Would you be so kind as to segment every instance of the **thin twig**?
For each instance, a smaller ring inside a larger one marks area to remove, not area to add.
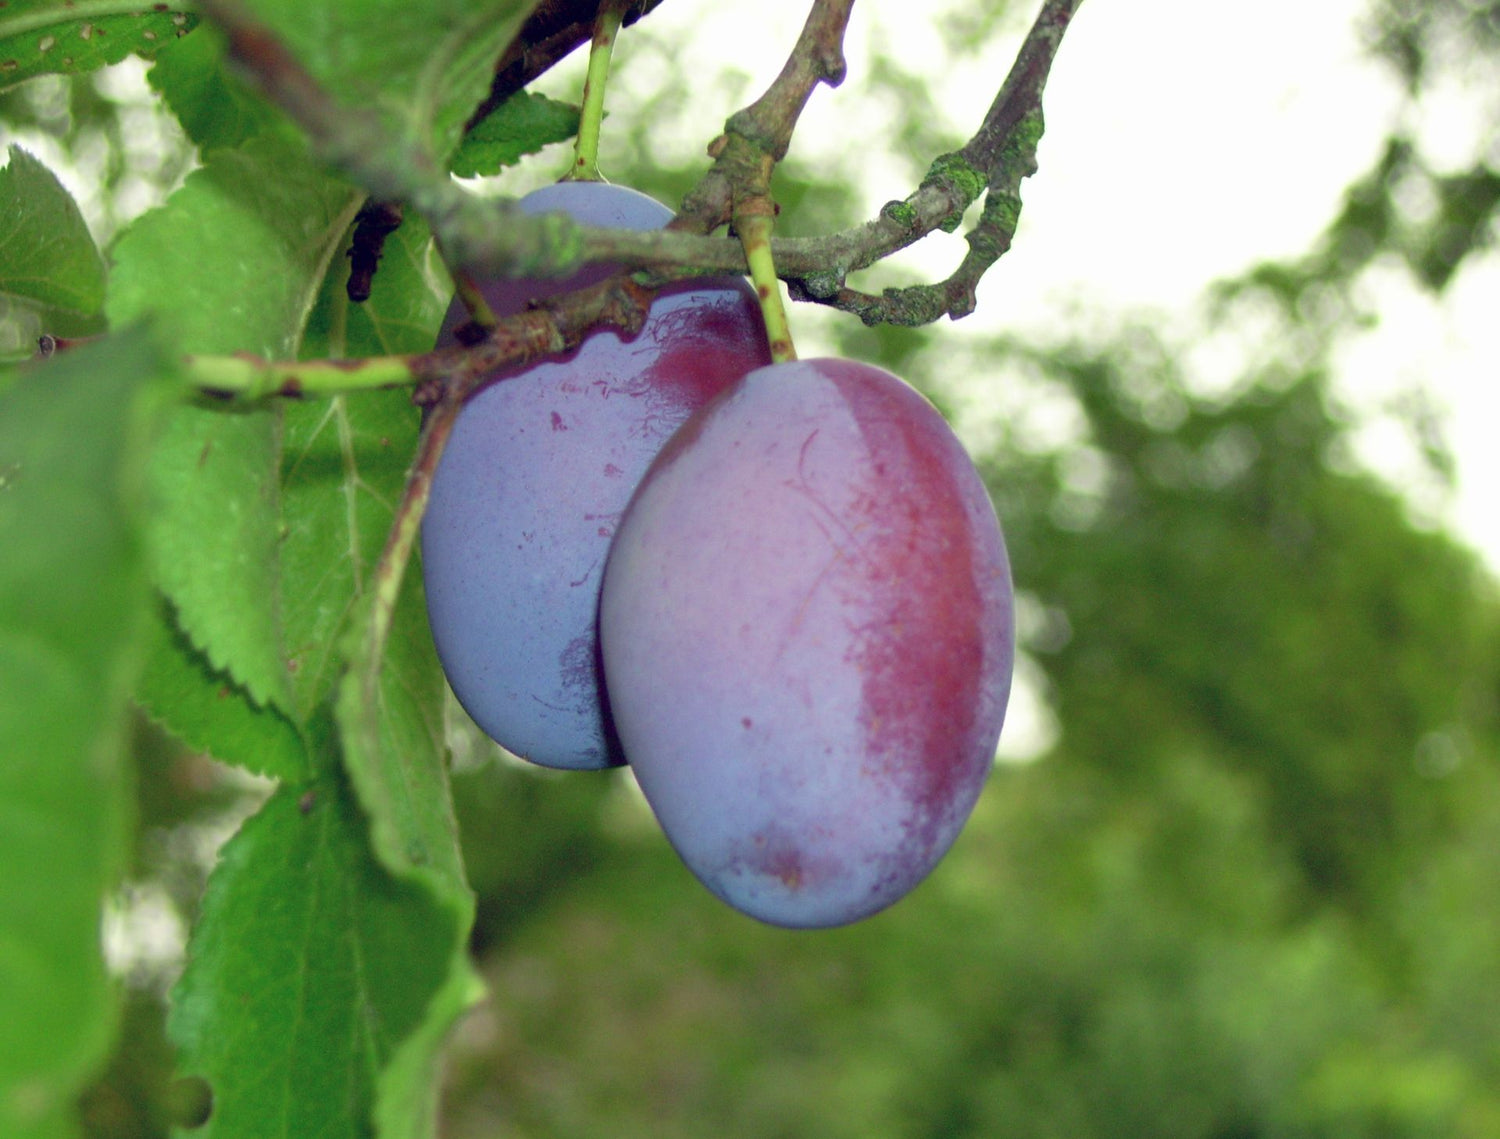
[[[1045,0],[1002,86],[975,135],[961,149],[936,161],[918,191],[903,202],[887,204],[878,220],[864,231],[869,243],[856,239],[852,245],[862,251],[850,260],[790,284],[794,296],[853,312],[867,323],[926,324],[946,316],[957,319],[974,311],[978,283],[988,269],[1010,248],[1022,209],[1020,183],[1037,170],[1036,150],[1044,128],[1042,98],[1050,69],[1068,25],[1082,0]],[[985,199],[980,218],[967,235],[969,250],[951,277],[932,285],[888,289],[878,297],[849,288],[844,282],[848,272],[871,264],[863,250],[888,244],[870,229],[905,230],[908,244],[936,228],[952,228],[982,190]]]
[[[188,356],[182,361],[186,375],[202,395],[223,401],[253,402],[269,398],[314,398],[397,387],[414,387],[413,401],[429,408],[449,395],[462,401],[487,384],[535,360],[577,347],[594,328],[613,327],[630,336],[639,330],[653,293],[621,274],[499,322],[471,343],[442,347],[426,353],[346,360],[273,361],[246,353],[223,356]]]

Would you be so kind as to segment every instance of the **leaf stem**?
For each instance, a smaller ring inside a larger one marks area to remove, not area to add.
[[[271,397],[321,396],[408,386],[425,377],[414,357],[399,356],[366,358],[357,360],[270,361],[246,354],[227,356],[190,356],[185,361],[185,374],[193,385],[211,397],[249,402]]]
[[[615,40],[622,24],[626,0],[603,0],[599,7],[591,45],[582,101],[579,128],[576,138],[574,163],[564,180],[585,181],[602,181],[597,164],[602,121],[604,116],[604,101]]]

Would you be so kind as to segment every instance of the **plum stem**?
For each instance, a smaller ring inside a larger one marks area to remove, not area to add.
[[[456,295],[467,310],[473,323],[486,330],[494,328],[498,320],[482,293],[472,274],[465,270],[456,270],[452,277]]]
[[[598,153],[605,98],[614,44],[622,23],[626,3],[622,0],[605,0],[599,6],[589,55],[573,164],[563,180],[586,181],[602,181],[598,166]]]
[[[773,362],[789,362],[797,358],[771,247],[773,224],[771,209],[740,207],[736,212],[735,227],[742,244],[760,306]]]

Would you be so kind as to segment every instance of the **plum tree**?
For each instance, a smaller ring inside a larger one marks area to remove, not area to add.
[[[693,410],[769,357],[754,295],[742,278],[695,279],[659,293],[639,334],[629,340],[602,328],[567,355],[502,372],[464,406],[436,472],[422,529],[421,550],[430,626],[448,679],[460,702],[480,727],[509,750],[542,765],[565,768],[598,768],[622,762],[600,686],[596,617],[601,574],[615,525],[641,475],[662,444]],[[599,182],[565,181],[537,190],[520,201],[529,214],[560,210],[587,224],[637,230],[661,227],[673,216],[669,209],[635,190]],[[480,286],[486,301],[499,317],[522,311],[533,301],[595,283],[610,274],[609,266],[594,265],[564,280],[494,280]],[[443,326],[442,341],[449,341],[468,311],[456,300]]]
[[[601,632],[606,681],[619,735],[644,793],[679,855],[712,892],[753,917],[794,928],[844,924],[878,911],[914,888],[952,845],[992,765],[1009,692],[1014,652],[1011,579],[1001,530],[980,476],[941,415],[911,387],[881,368],[845,360],[784,361],[755,371],[689,418],[662,450],[643,479],[615,535],[602,589]]]

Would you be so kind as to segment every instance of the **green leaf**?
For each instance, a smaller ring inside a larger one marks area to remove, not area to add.
[[[488,92],[494,65],[536,4],[534,0],[364,0],[309,5],[303,0],[256,0],[250,7],[291,50],[331,95],[344,105],[377,113],[395,137],[425,148],[444,161],[459,141],[465,121]]]
[[[392,874],[420,883],[451,916],[449,968],[420,1023],[393,1056],[377,1082],[377,1133],[405,1138],[434,1135],[441,1050],[450,1030],[480,992],[466,953],[475,906],[463,872],[450,797],[442,728],[444,687],[427,624],[419,577],[402,573],[416,521],[406,513],[383,523],[397,528],[396,552],[388,539],[380,561],[374,565],[343,640],[346,671],[338,689],[337,720],[344,747],[344,763],[369,818],[377,857]],[[432,251],[428,230],[419,219],[410,219],[388,239],[369,302],[351,305],[341,281],[331,273],[309,329],[309,346],[337,355],[407,352],[431,347],[451,288]]]
[[[180,627],[214,671],[226,673],[260,705],[273,704],[290,713],[294,707],[291,681],[276,632],[276,561],[280,523],[277,496],[277,462],[280,413],[270,407],[243,412],[221,411],[187,404],[171,409],[152,458],[151,477],[155,504],[150,531],[155,581],[174,605]]]
[[[386,240],[369,299],[358,305],[347,300],[347,257],[336,258],[308,324],[302,352],[305,357],[354,358],[423,352],[431,349],[453,293],[451,280],[437,255],[426,222],[410,215]]]
[[[185,35],[198,22],[195,14],[161,5],[144,5],[138,0],[11,0],[0,7],[0,91],[35,76],[50,73],[79,74],[119,62],[132,53],[148,56],[177,37]]]
[[[381,1079],[378,1114],[382,1136],[430,1136],[436,1133],[436,1090],[442,1047],[451,1029],[479,992],[465,951],[476,909],[464,874],[443,746],[443,682],[428,628],[418,575],[406,572],[419,522],[419,507],[407,502],[397,514],[391,536],[348,637],[348,668],[338,691],[337,712],[346,768],[371,819],[372,843],[382,863],[399,876],[421,882],[450,913],[459,935],[451,946],[450,971],[422,1024]]]
[[[577,134],[580,112],[577,106],[524,91],[513,95],[497,107],[466,134],[452,161],[452,172],[461,177],[491,175],[548,145],[565,141]]]
[[[317,292],[359,203],[358,192],[318,170],[304,151],[278,139],[256,139],[237,151],[216,151],[162,207],[140,217],[116,244],[107,310],[114,324],[150,314],[175,345],[185,352],[250,352],[272,358],[294,358]],[[226,672],[260,704],[272,703],[293,714],[299,710],[280,632],[276,567],[282,544],[279,466],[286,425],[282,409],[229,410],[186,404],[174,410],[154,456],[152,482],[158,505],[152,530],[155,580],[175,606],[181,627],[215,670]]]
[[[227,673],[259,704],[274,704],[298,726],[306,725],[331,691],[341,667],[336,641],[384,541],[418,425],[418,414],[404,391],[393,391],[237,413],[193,407],[174,409],[153,461],[153,486],[162,505],[152,528],[157,578],[176,605],[185,632],[215,670]]]
[[[289,138],[298,133],[286,117],[248,89],[242,81],[225,66],[225,38],[215,26],[206,23],[193,34],[176,40],[159,51],[147,76],[152,87],[160,93],[203,156],[214,150],[237,147],[256,135],[280,133]]]
[[[456,932],[452,914],[418,887],[393,879],[371,858],[362,817],[343,784],[332,776],[308,788],[282,787],[223,849],[190,942],[187,968],[175,990],[169,1028],[186,1070],[204,1077],[212,1086],[214,1109],[202,1139],[265,1139],[270,1136],[364,1139],[369,1136],[377,1081],[406,1038],[420,1025],[434,992],[449,972]]]
[[[105,285],[105,267],[83,218],[69,193],[45,165],[18,146],[8,148],[8,165],[0,171],[0,356],[30,357],[35,351],[37,338],[46,331],[61,336],[80,336],[100,331]]]
[[[420,882],[448,914],[454,936],[449,945],[449,970],[423,1020],[380,1078],[378,1115],[381,1135],[411,1137],[435,1135],[438,1079],[442,1048],[452,1028],[481,992],[465,951],[475,915],[474,900],[464,875],[448,777],[442,727],[443,683],[427,626],[419,577],[407,573],[404,589],[393,579],[393,564],[381,566],[382,578],[350,630],[349,668],[339,688],[337,710],[346,767],[371,821],[371,841],[382,864],[402,878]],[[415,519],[405,518],[399,523],[409,536],[415,529]]]
[[[133,333],[67,353],[0,386],[0,643],[0,968],[0,1007],[5,1010],[0,1042],[0,1132],[10,1139],[71,1134],[74,1097],[107,1054],[117,1005],[100,950],[101,905],[127,854],[130,797],[125,762],[125,703],[139,659],[139,634],[148,596],[139,530],[145,453],[155,401],[145,388],[167,370],[162,358],[145,335]]]
[[[165,601],[160,599],[147,638],[146,659],[134,696],[149,715],[192,749],[268,777],[303,783],[314,775],[313,759],[295,725],[276,709],[257,705],[230,677],[215,671],[179,630]]]
[[[304,148],[281,138],[256,138],[234,151],[215,151],[162,206],[139,217],[114,245],[107,309],[112,324],[153,316],[165,337],[186,353],[249,352],[272,359],[295,358],[306,319],[363,195],[317,166]]]
[[[368,590],[371,567],[381,552],[400,493],[420,418],[404,390],[332,399],[318,405],[293,405],[282,409],[283,441],[280,498],[283,536],[275,563],[278,576],[277,607],[271,618],[293,681],[293,715],[300,723],[329,696],[343,668],[337,645],[355,603]]]

